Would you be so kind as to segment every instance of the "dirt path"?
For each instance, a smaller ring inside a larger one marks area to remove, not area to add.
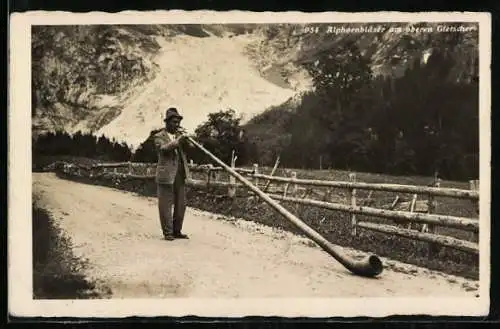
[[[380,279],[368,279],[354,276],[321,249],[309,246],[290,234],[242,221],[225,221],[198,210],[188,209],[186,213],[185,230],[192,239],[169,242],[162,240],[157,214],[156,199],[108,188],[71,182],[57,178],[54,174],[36,173],[33,177],[33,192],[73,241],[75,254],[88,259],[91,265],[88,275],[105,281],[112,288],[114,298],[163,297],[169,296],[192,297],[378,297],[398,296],[402,297],[425,296],[474,296],[477,292],[465,287],[477,284],[460,278],[452,279],[439,273],[417,269],[408,274],[386,269]],[[393,269],[396,263],[391,261]]]

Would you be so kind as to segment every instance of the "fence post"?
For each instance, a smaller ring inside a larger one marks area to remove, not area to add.
[[[352,236],[356,236],[357,234],[357,221],[356,214],[351,213],[351,228],[352,228],[351,232]],[[351,207],[356,207],[356,189],[350,187],[349,191]],[[355,173],[351,173],[350,172],[349,177],[350,182],[356,182],[356,175]]]
[[[229,181],[228,196],[232,198],[234,198],[236,194],[236,183],[235,178],[231,175],[229,175]],[[235,155],[234,149],[232,152],[231,163],[231,167],[234,171],[235,169],[235,162],[237,158]]]
[[[479,180],[470,180],[469,183],[470,190],[476,191],[479,190]],[[473,207],[474,207],[477,214],[479,214],[479,201],[473,200]],[[474,232],[473,235],[474,239],[478,240],[479,238],[479,234]]]
[[[132,173],[132,165],[131,161],[128,161],[128,175],[131,175]]]
[[[323,196],[323,201],[329,201],[329,199],[331,195],[332,189],[330,188],[328,188],[325,193],[324,198]]]
[[[292,183],[297,179],[297,172],[293,171],[294,172],[291,172],[292,186],[292,193],[293,197],[295,197],[297,193],[298,189],[298,185],[296,183]]]
[[[409,207],[409,212],[412,213],[414,212],[417,200],[418,195],[416,194],[414,194],[412,198],[412,200]],[[407,228],[410,229],[411,229],[412,226],[412,222],[409,222]]]
[[[433,195],[429,194],[428,201],[428,214],[431,214],[436,212],[437,207],[437,203]],[[438,245],[434,243],[429,243],[428,246],[429,257],[431,257],[439,253],[440,249],[439,245]],[[435,233],[436,229],[434,225],[430,224],[426,226],[428,234],[429,233]],[[439,188],[441,179],[440,178],[436,178],[434,182],[434,187]],[[424,230],[424,226],[422,230],[423,232]]]
[[[470,190],[474,191],[478,191],[479,189],[479,180],[470,180],[469,183]],[[474,200],[472,201],[476,212],[477,213],[479,214],[479,201]]]
[[[210,184],[212,173],[211,167],[210,166],[207,170],[207,187],[211,186],[210,185]]]
[[[211,173],[212,177],[214,182],[216,182],[220,180],[220,171],[218,170],[212,170]]]
[[[276,159],[275,163],[272,170],[270,174],[270,176],[272,176],[274,175],[277,168],[279,164],[280,158],[279,154]],[[263,189],[263,192],[266,192],[270,185],[271,185],[272,181],[270,180],[268,180]]]
[[[295,180],[297,179],[297,173],[294,171],[293,170],[290,174],[290,178],[291,178],[290,184],[286,186],[287,194],[290,187],[291,185],[291,194],[293,198],[297,197],[298,190],[298,186],[296,182],[295,184]],[[298,212],[299,210],[300,205],[301,204],[297,203],[295,205],[295,212]],[[306,192],[307,194],[307,190],[306,188]],[[304,196],[305,198],[305,193]]]
[[[259,173],[259,167],[257,163],[254,163],[253,166],[253,171],[254,175],[260,174]],[[256,187],[258,187],[259,179],[256,177],[254,177],[254,182],[253,182]]]
[[[283,193],[283,197],[286,197],[288,195],[288,191],[290,184],[290,182],[286,182],[284,188]],[[286,172],[285,173],[286,175]]]

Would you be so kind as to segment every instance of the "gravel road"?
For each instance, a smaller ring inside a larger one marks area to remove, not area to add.
[[[477,282],[447,275],[384,259],[386,268],[379,279],[370,279],[354,276],[324,251],[310,244],[306,239],[249,222],[235,219],[221,219],[217,216],[191,208],[187,208],[184,230],[192,239],[169,242],[162,240],[155,198],[148,198],[131,193],[105,187],[83,184],[60,179],[51,173],[33,173],[33,192],[72,241],[75,255],[89,260],[90,265],[86,273],[89,277],[103,281],[112,289],[112,298],[173,297],[340,297],[429,297],[473,296],[479,292]],[[347,249],[345,253],[357,253]]]

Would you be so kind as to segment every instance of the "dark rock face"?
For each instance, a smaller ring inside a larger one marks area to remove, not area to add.
[[[32,37],[32,90],[32,112],[34,133],[57,129],[72,130],[77,129],[93,131],[114,119],[120,112],[120,103],[124,92],[153,78],[157,69],[152,59],[154,55],[160,48],[150,31],[128,27],[112,26],[38,26],[33,28]]]

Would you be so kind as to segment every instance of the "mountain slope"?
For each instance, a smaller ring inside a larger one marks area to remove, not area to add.
[[[157,69],[151,58],[159,48],[149,31],[135,27],[125,27],[106,25],[81,25],[77,26],[33,26],[32,42],[32,126],[34,135],[58,129],[69,131],[80,129],[93,131],[113,120],[120,111],[120,105],[127,91],[153,78]]]
[[[302,64],[312,64],[324,54],[345,57],[342,48],[348,42],[353,42],[368,61],[374,75],[400,75],[415,58],[426,58],[434,47],[450,49],[458,55],[454,76],[458,79],[469,79],[477,73],[477,31],[466,33],[417,33],[404,31],[410,24],[401,23],[402,32],[395,33],[388,30],[395,24],[381,24],[387,29],[379,33],[327,33],[328,24],[307,26],[319,29],[314,33],[304,33],[304,25],[296,24],[129,25],[103,26],[62,26],[40,27],[33,30],[32,41],[33,77],[32,92],[33,106],[33,135],[60,128],[70,132],[81,130],[102,134],[138,146],[151,130],[162,124],[161,116],[168,106],[177,106],[185,115],[184,126],[191,131],[206,119],[207,113],[232,108],[238,113],[244,114],[246,119],[298,96],[311,88],[311,79]],[[458,38],[458,47],[449,47],[449,38]],[[335,26],[355,27],[361,24],[338,24]],[[435,29],[437,24],[427,24]]]
[[[465,71],[469,74],[473,74],[474,63],[478,58],[478,25],[473,23],[461,24],[454,24],[467,28],[467,32],[439,32],[440,23],[380,23],[374,24],[356,23],[342,24],[280,24],[263,26],[257,29],[254,33],[261,36],[262,42],[251,46],[249,50],[261,66],[271,65],[279,68],[286,73],[293,72],[298,65],[312,63],[326,53],[333,55],[338,55],[342,45],[352,41],[359,48],[363,56],[370,60],[374,75],[390,75],[396,71],[401,72],[416,58],[421,58],[434,48],[446,48],[460,53],[460,61],[456,66],[457,75],[461,75]],[[332,29],[358,29],[372,27],[374,32],[331,33]],[[428,32],[415,32],[417,28],[424,29]],[[459,45],[458,50],[454,45]]]
[[[162,47],[154,61],[159,68],[156,78],[138,90],[124,103],[120,115],[96,132],[115,137],[137,146],[148,136],[151,130],[162,125],[162,117],[169,106],[177,106],[184,116],[183,126],[191,132],[201,123],[206,120],[208,114],[223,109],[231,108],[244,115],[245,120],[271,106],[282,104],[297,93],[292,89],[278,86],[261,76],[245,53],[245,47],[256,39],[251,36],[241,35],[226,39],[214,36],[200,38],[182,35],[169,39],[159,38],[159,43]]]

